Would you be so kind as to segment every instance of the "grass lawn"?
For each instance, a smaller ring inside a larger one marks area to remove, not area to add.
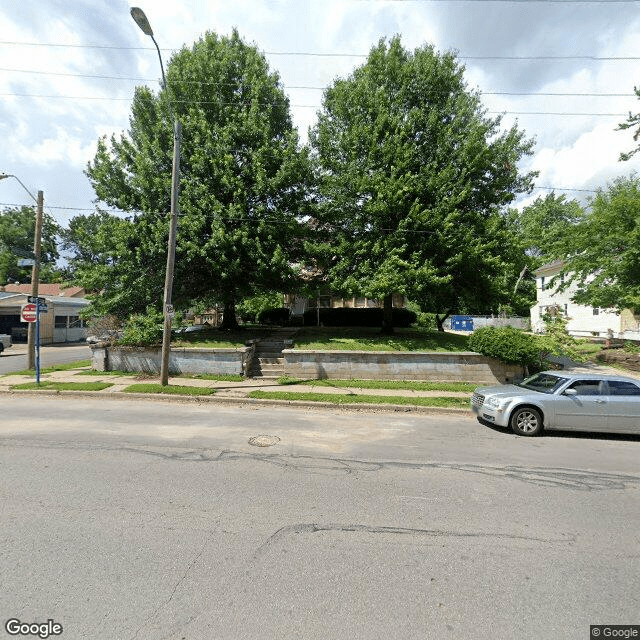
[[[172,346],[177,347],[210,348],[237,348],[244,347],[247,340],[257,339],[263,337],[269,333],[269,330],[250,328],[233,331],[223,331],[213,328],[209,330],[172,337]]]
[[[41,381],[40,384],[33,382],[25,383],[11,386],[11,390],[30,389],[51,389],[61,391],[69,391],[73,390],[78,391],[101,391],[114,385],[112,383],[98,382],[87,382],[83,383],[69,382]]]
[[[388,380],[359,380],[355,379],[345,380],[340,379],[304,380],[283,377],[278,379],[278,383],[284,385],[301,385],[343,388],[390,389],[420,391],[473,392],[478,385],[476,384],[464,382],[455,382],[447,383],[414,381]]]
[[[70,370],[90,366],[91,364],[91,360],[81,360],[73,362],[49,366],[47,367],[41,367],[40,372],[42,374],[53,373],[51,372]],[[3,375],[3,377],[19,375],[35,375],[35,371],[28,369],[12,372]]]
[[[159,383],[140,383],[138,384],[133,384],[123,389],[124,392],[133,393],[167,394],[197,396],[213,395],[217,390],[210,388],[195,387],[176,385],[170,385],[164,386]]]
[[[446,397],[418,397],[388,396],[345,394],[327,394],[319,392],[284,392],[274,391],[270,392],[258,390],[249,393],[247,397],[261,399],[299,400],[317,402],[327,402],[335,404],[350,404],[355,403],[378,404],[409,405],[416,406],[439,407],[468,408],[469,402],[468,398]]]
[[[468,351],[468,337],[464,335],[440,332],[417,328],[396,329],[394,335],[388,336],[382,335],[378,327],[303,327],[294,337],[294,349],[307,350],[343,350],[376,351]]]

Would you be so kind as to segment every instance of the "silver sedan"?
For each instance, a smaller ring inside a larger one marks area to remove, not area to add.
[[[517,435],[536,436],[545,428],[587,431],[640,434],[640,381],[628,377],[590,374],[547,371],[531,376],[518,385],[503,385],[476,389],[471,400],[471,408],[480,422],[511,428]]]

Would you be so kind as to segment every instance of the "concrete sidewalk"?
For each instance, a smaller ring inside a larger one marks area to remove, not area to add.
[[[41,374],[41,382],[104,382],[113,385],[101,391],[58,391],[44,388],[40,390],[12,390],[12,386],[35,381],[34,375],[20,375],[10,374],[0,377],[0,393],[65,394],[96,396],[113,399],[120,398],[144,398],[152,400],[191,401],[255,403],[314,406],[324,406],[377,410],[389,410],[418,411],[428,413],[449,413],[460,414],[471,413],[467,409],[452,407],[430,407],[406,404],[371,404],[360,402],[341,404],[303,400],[279,400],[248,398],[252,391],[314,392],[328,396],[335,395],[363,396],[361,395],[396,397],[404,399],[438,397],[465,398],[470,400],[471,392],[439,391],[419,391],[396,389],[373,389],[352,387],[320,386],[300,384],[281,384],[274,379],[251,378],[238,382],[233,382],[181,377],[169,377],[169,386],[182,386],[216,390],[216,394],[205,396],[190,396],[124,392],[126,388],[133,384],[146,383],[160,383],[160,377],[140,374],[122,375],[114,375],[98,372],[85,376],[81,372],[90,371],[90,367]]]

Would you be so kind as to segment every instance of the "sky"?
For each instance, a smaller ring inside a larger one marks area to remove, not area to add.
[[[466,68],[465,77],[470,88],[481,91],[483,103],[490,113],[502,114],[505,129],[515,122],[535,141],[534,154],[521,163],[522,171],[539,170],[534,193],[517,201],[520,208],[552,190],[583,201],[611,180],[640,169],[640,157],[619,163],[619,153],[633,149],[632,131],[616,131],[618,124],[640,109],[633,87],[640,84],[640,0],[233,0],[133,0],[2,0],[0,7],[0,172],[18,177],[0,180],[0,209],[32,203],[39,189],[44,192],[45,210],[65,227],[73,216],[92,213],[96,197],[83,170],[94,157],[98,137],[126,132],[135,85],[147,85],[157,92],[161,76],[157,53],[150,38],[141,32],[129,14],[133,5],[145,10],[167,66],[173,52],[198,40],[207,30],[228,35],[233,28],[264,53],[272,70],[278,72],[290,100],[293,119],[303,143],[321,105],[323,90],[337,78],[347,78],[379,40],[399,35],[408,50],[430,43],[439,51],[455,51]]]

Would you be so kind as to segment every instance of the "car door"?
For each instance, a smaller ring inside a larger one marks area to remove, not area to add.
[[[607,383],[608,399],[607,397],[608,430],[626,433],[640,433],[640,385],[630,381],[620,380],[608,380]]]
[[[606,408],[608,397],[605,393],[605,383],[599,379],[577,379],[567,386],[555,399],[555,415],[554,426],[563,429],[570,429],[594,431],[608,431]],[[565,392],[569,389],[575,390],[576,394],[570,395]]]

